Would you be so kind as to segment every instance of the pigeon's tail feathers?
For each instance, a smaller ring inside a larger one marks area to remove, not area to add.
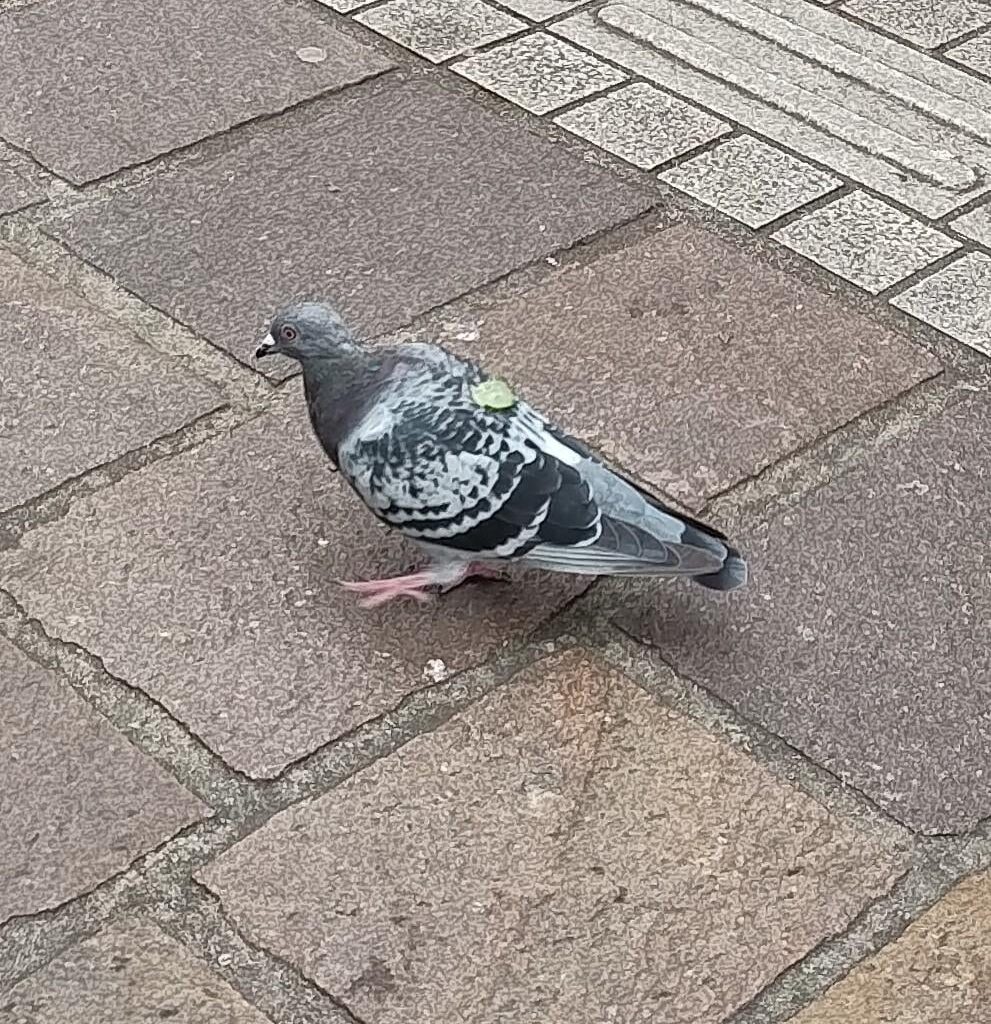
[[[595,465],[593,471],[609,495],[610,512],[628,521],[635,521],[640,530],[647,533],[661,546],[674,544],[675,550],[681,552],[694,551],[694,558],[683,556],[678,574],[689,576],[703,587],[719,591],[729,591],[745,585],[748,580],[748,566],[740,552],[732,546],[725,534],[710,525],[672,508],[630,479],[600,465]],[[709,567],[699,567],[696,563],[703,554],[713,560]],[[636,501],[630,502],[629,493],[624,488],[632,489],[643,503],[638,509]]]
[[[717,591],[732,591],[747,584],[749,573],[747,563],[738,551],[732,547],[728,547],[723,566],[718,572],[694,576],[693,581],[706,588]]]
[[[651,530],[651,524],[636,524],[607,515],[601,515],[597,536],[593,539],[573,544],[547,543],[538,544],[527,553],[523,560],[534,567],[574,573],[598,575],[675,576],[713,575],[721,570],[727,550],[720,543],[698,544],[683,541],[673,530]]]

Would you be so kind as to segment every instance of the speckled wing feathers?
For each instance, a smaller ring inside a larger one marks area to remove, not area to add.
[[[553,428],[525,402],[501,411],[481,407],[472,397],[471,386],[483,378],[476,367],[429,345],[404,346],[397,368],[355,427],[343,438],[338,451],[341,467],[375,515],[411,538],[469,558],[514,558],[544,569],[595,574],[718,575],[731,552],[719,534],[678,515],[603,464],[582,445]]]

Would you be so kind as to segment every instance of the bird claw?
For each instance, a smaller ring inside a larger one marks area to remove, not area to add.
[[[414,574],[409,576],[390,579],[365,581],[338,581],[342,589],[360,595],[359,606],[368,609],[378,607],[392,600],[406,596],[420,603],[427,603],[434,599],[435,595],[428,593],[425,588],[430,582],[424,580],[422,574]]]
[[[397,598],[408,597],[422,604],[435,599],[438,595],[447,593],[463,583],[466,579],[474,577],[501,582],[509,582],[509,577],[498,568],[483,562],[460,565],[452,574],[450,566],[435,567],[393,578],[365,581],[338,581],[339,585],[347,591],[361,595],[359,603],[362,608],[375,608]]]

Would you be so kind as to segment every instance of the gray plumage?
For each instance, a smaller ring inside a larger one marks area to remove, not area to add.
[[[257,355],[281,354],[300,361],[311,424],[322,447],[375,515],[427,549],[436,561],[494,562],[507,560],[546,570],[597,575],[687,576],[711,590],[731,590],[747,582],[747,566],[738,551],[715,529],[672,510],[552,424],[521,399],[505,410],[480,405],[472,389],[488,378],[480,368],[433,345],[413,344],[367,349],[355,339],[337,314],[320,304],[303,303],[279,313]]]

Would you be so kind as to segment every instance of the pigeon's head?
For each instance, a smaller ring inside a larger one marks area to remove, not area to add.
[[[318,303],[308,302],[286,307],[273,318],[268,334],[260,342],[255,353],[256,358],[277,354],[304,362],[309,359],[334,356],[357,347],[352,334],[338,313],[329,307]]]

